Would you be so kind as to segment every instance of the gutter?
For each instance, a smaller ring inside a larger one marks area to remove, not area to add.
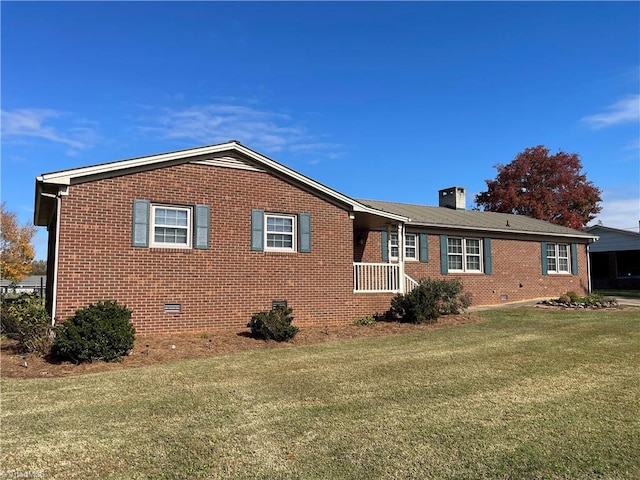
[[[452,229],[458,229],[487,232],[494,232],[510,234],[535,235],[535,236],[558,237],[576,238],[587,239],[591,242],[595,242],[599,237],[594,235],[579,235],[568,233],[539,232],[535,231],[528,231],[509,229],[498,229],[483,227],[476,227],[460,225],[428,223],[428,224],[415,222],[410,225],[431,228],[438,228],[451,230]]]

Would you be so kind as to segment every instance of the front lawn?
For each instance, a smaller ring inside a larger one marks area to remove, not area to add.
[[[526,308],[479,312],[487,321],[398,336],[347,340],[295,348],[256,350],[155,366],[65,378],[2,381],[1,477],[14,478],[83,479],[191,479],[195,478],[336,479],[418,478],[423,479],[631,479],[640,477],[640,383],[637,378],[640,353],[640,309],[562,311]]]

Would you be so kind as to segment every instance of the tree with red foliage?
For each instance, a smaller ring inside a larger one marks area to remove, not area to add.
[[[496,180],[486,180],[488,190],[477,195],[475,199],[477,205],[486,211],[519,214],[576,229],[583,229],[600,211],[601,191],[581,173],[582,165],[578,154],[561,152],[551,156],[547,147],[541,146],[529,148],[518,154],[512,162],[506,165],[495,165],[498,172]]]

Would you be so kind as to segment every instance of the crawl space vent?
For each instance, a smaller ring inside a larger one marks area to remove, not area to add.
[[[181,311],[181,305],[179,304],[164,304],[164,312],[167,313],[180,313]]]

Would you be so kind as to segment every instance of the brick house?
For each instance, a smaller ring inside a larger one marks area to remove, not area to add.
[[[522,216],[464,210],[464,189],[457,187],[440,191],[440,207],[428,207],[350,198],[238,143],[233,142],[43,174],[36,179],[34,224],[48,228],[47,306],[56,323],[69,317],[76,309],[110,298],[133,309],[133,323],[139,332],[151,333],[243,328],[254,312],[270,309],[275,302],[285,301],[293,310],[297,325],[324,325],[351,322],[355,317],[386,311],[394,294],[408,290],[421,278],[461,278],[475,305],[492,304],[555,296],[568,291],[583,293],[589,290],[587,245],[595,236]]]

